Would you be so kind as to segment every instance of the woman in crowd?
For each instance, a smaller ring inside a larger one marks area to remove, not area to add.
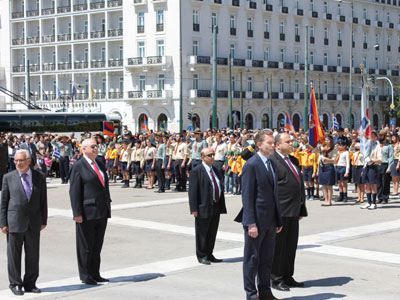
[[[393,134],[392,139],[393,151],[394,161],[392,165],[391,166],[391,174],[393,182],[393,195],[397,196],[399,193],[400,170],[400,165],[399,161],[400,155],[400,140],[398,134],[396,133],[397,134]]]
[[[335,185],[335,170],[334,165],[335,161],[332,155],[333,145],[333,141],[329,138],[327,138],[321,147],[321,154],[319,160],[319,169],[318,174],[319,182],[322,186],[323,194],[324,198],[324,202],[321,206],[331,206],[332,204],[333,189],[333,185]]]
[[[348,182],[350,171],[350,157],[349,152],[347,148],[347,143],[344,141],[340,141],[338,145],[338,152],[335,159],[336,173],[336,178],[339,186],[339,190],[340,194],[336,202],[347,202],[348,198],[347,191]]]

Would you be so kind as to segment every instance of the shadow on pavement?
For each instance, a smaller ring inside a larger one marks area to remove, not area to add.
[[[111,283],[118,282],[140,282],[153,280],[158,278],[165,277],[165,275],[161,273],[145,273],[147,274],[143,274],[128,276],[121,276],[117,277],[109,278]]]
[[[338,298],[343,298],[347,296],[342,294],[326,293],[321,293],[319,294],[303,296],[296,296],[288,298],[285,298],[285,300],[300,300],[304,299],[311,300],[322,300]]]
[[[158,278],[165,277],[165,275],[160,273],[147,273],[143,274],[128,276],[122,276],[110,278],[109,277],[110,283],[127,282],[140,282],[153,280]],[[41,289],[43,293],[67,292],[90,289],[103,286],[105,284],[100,284],[95,286],[91,285],[81,284],[73,284],[69,285],[50,287]]]
[[[323,246],[321,245],[314,244],[310,244],[308,245],[298,245],[298,250],[308,249],[313,248],[317,248]]]
[[[342,286],[348,283],[354,279],[350,277],[331,277],[329,278],[325,278],[307,281],[304,282],[306,288],[307,287],[323,287],[338,286]]]
[[[224,258],[223,261],[225,263],[236,263],[241,262],[243,261],[243,257],[237,257],[233,258]]]

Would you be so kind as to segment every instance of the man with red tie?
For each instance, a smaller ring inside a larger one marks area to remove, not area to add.
[[[111,202],[108,177],[104,165],[99,161],[95,161],[98,154],[98,146],[95,139],[87,139],[82,142],[82,158],[75,163],[71,172],[69,193],[73,214],[73,218],[76,224],[76,236],[78,265],[80,278],[83,283],[91,285],[95,285],[99,282],[108,282],[109,280],[101,277],[100,272],[100,256],[107,224],[107,219],[111,217]]]
[[[286,133],[280,133],[275,138],[275,151],[270,160],[274,163],[277,183],[277,197],[281,211],[283,230],[277,234],[276,239],[274,255],[271,278],[272,280],[272,287],[281,291],[289,291],[291,287],[304,287],[303,283],[297,282],[293,277],[296,251],[298,242],[299,232],[299,221],[303,216],[307,216],[307,212],[305,204],[305,191],[298,160],[289,154],[293,152],[292,140],[290,135]]]
[[[214,263],[222,262],[222,260],[214,257],[213,252],[220,219],[220,214],[226,214],[226,210],[223,186],[223,178],[219,176],[219,171],[213,166],[215,153],[212,148],[204,148],[201,152],[201,157],[202,163],[197,165],[191,172],[189,180],[189,200],[190,212],[195,218],[196,253],[199,263],[207,265]]]

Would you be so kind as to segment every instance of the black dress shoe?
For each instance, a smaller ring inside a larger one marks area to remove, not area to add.
[[[304,283],[300,282],[297,282],[292,276],[290,279],[284,280],[284,284],[289,287],[304,287]]]
[[[93,279],[89,278],[91,279],[82,280],[82,283],[89,285],[97,285],[97,282]]]
[[[19,296],[20,296],[24,295],[24,291],[23,291],[21,286],[11,286],[9,287],[13,294]]]
[[[41,290],[35,286],[31,287],[25,287],[24,289],[26,293],[41,293]]]
[[[198,262],[205,265],[210,265],[211,263],[209,262],[211,261],[206,258],[208,257],[204,257],[202,258],[198,258]]]
[[[219,263],[223,262],[223,259],[219,259],[215,258],[212,254],[209,258],[209,261],[213,263]]]
[[[290,291],[290,288],[282,281],[278,282],[273,282],[272,284],[272,288],[273,288],[280,291]]]
[[[100,276],[101,277],[96,277],[93,279],[97,282],[101,282],[101,283],[105,282],[109,282],[111,280],[102,277]]]

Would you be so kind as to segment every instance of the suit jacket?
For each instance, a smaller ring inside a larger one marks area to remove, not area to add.
[[[4,175],[1,196],[1,204],[0,227],[8,226],[10,233],[19,233],[26,232],[30,225],[31,230],[39,232],[41,228],[41,225],[47,225],[48,210],[47,205],[47,190],[45,177],[39,172],[35,170],[32,170],[32,193],[30,199],[27,199],[18,171],[15,170]]]
[[[305,204],[305,192],[303,178],[302,178],[299,164],[298,160],[294,157],[289,155],[289,159],[297,170],[300,180],[300,184],[297,180],[295,176],[290,168],[284,159],[276,152],[269,158],[274,162],[275,169],[275,173],[277,180],[277,193],[282,217],[292,217],[307,216],[307,210]]]
[[[83,216],[83,220],[94,220],[104,218],[111,218],[111,201],[109,189],[109,182],[105,167],[101,162],[96,160],[97,164],[104,175],[105,188],[101,183],[97,175],[84,157],[82,157],[72,167],[70,178],[70,190],[69,190],[71,205],[74,217],[79,216]]]
[[[8,167],[8,147],[7,143],[0,143],[0,173],[4,174],[7,173]],[[1,181],[0,183],[1,185]]]
[[[190,175],[189,182],[189,204],[191,213],[197,210],[199,218],[209,218],[217,214],[224,214],[227,212],[225,202],[223,180],[218,171],[214,166],[212,168],[215,175],[219,178],[221,188],[219,201],[216,204],[213,199],[214,188],[213,187],[212,182],[203,164],[198,164],[192,171]]]
[[[274,176],[267,169],[259,155],[258,154],[252,156],[245,164],[242,175],[242,200],[243,204],[242,217],[240,212],[236,220],[242,222],[243,226],[247,226],[255,223],[260,230],[265,230],[271,227],[278,227],[282,226],[282,222],[279,204],[277,201],[276,175]],[[273,168],[276,169],[272,161],[271,163]]]

